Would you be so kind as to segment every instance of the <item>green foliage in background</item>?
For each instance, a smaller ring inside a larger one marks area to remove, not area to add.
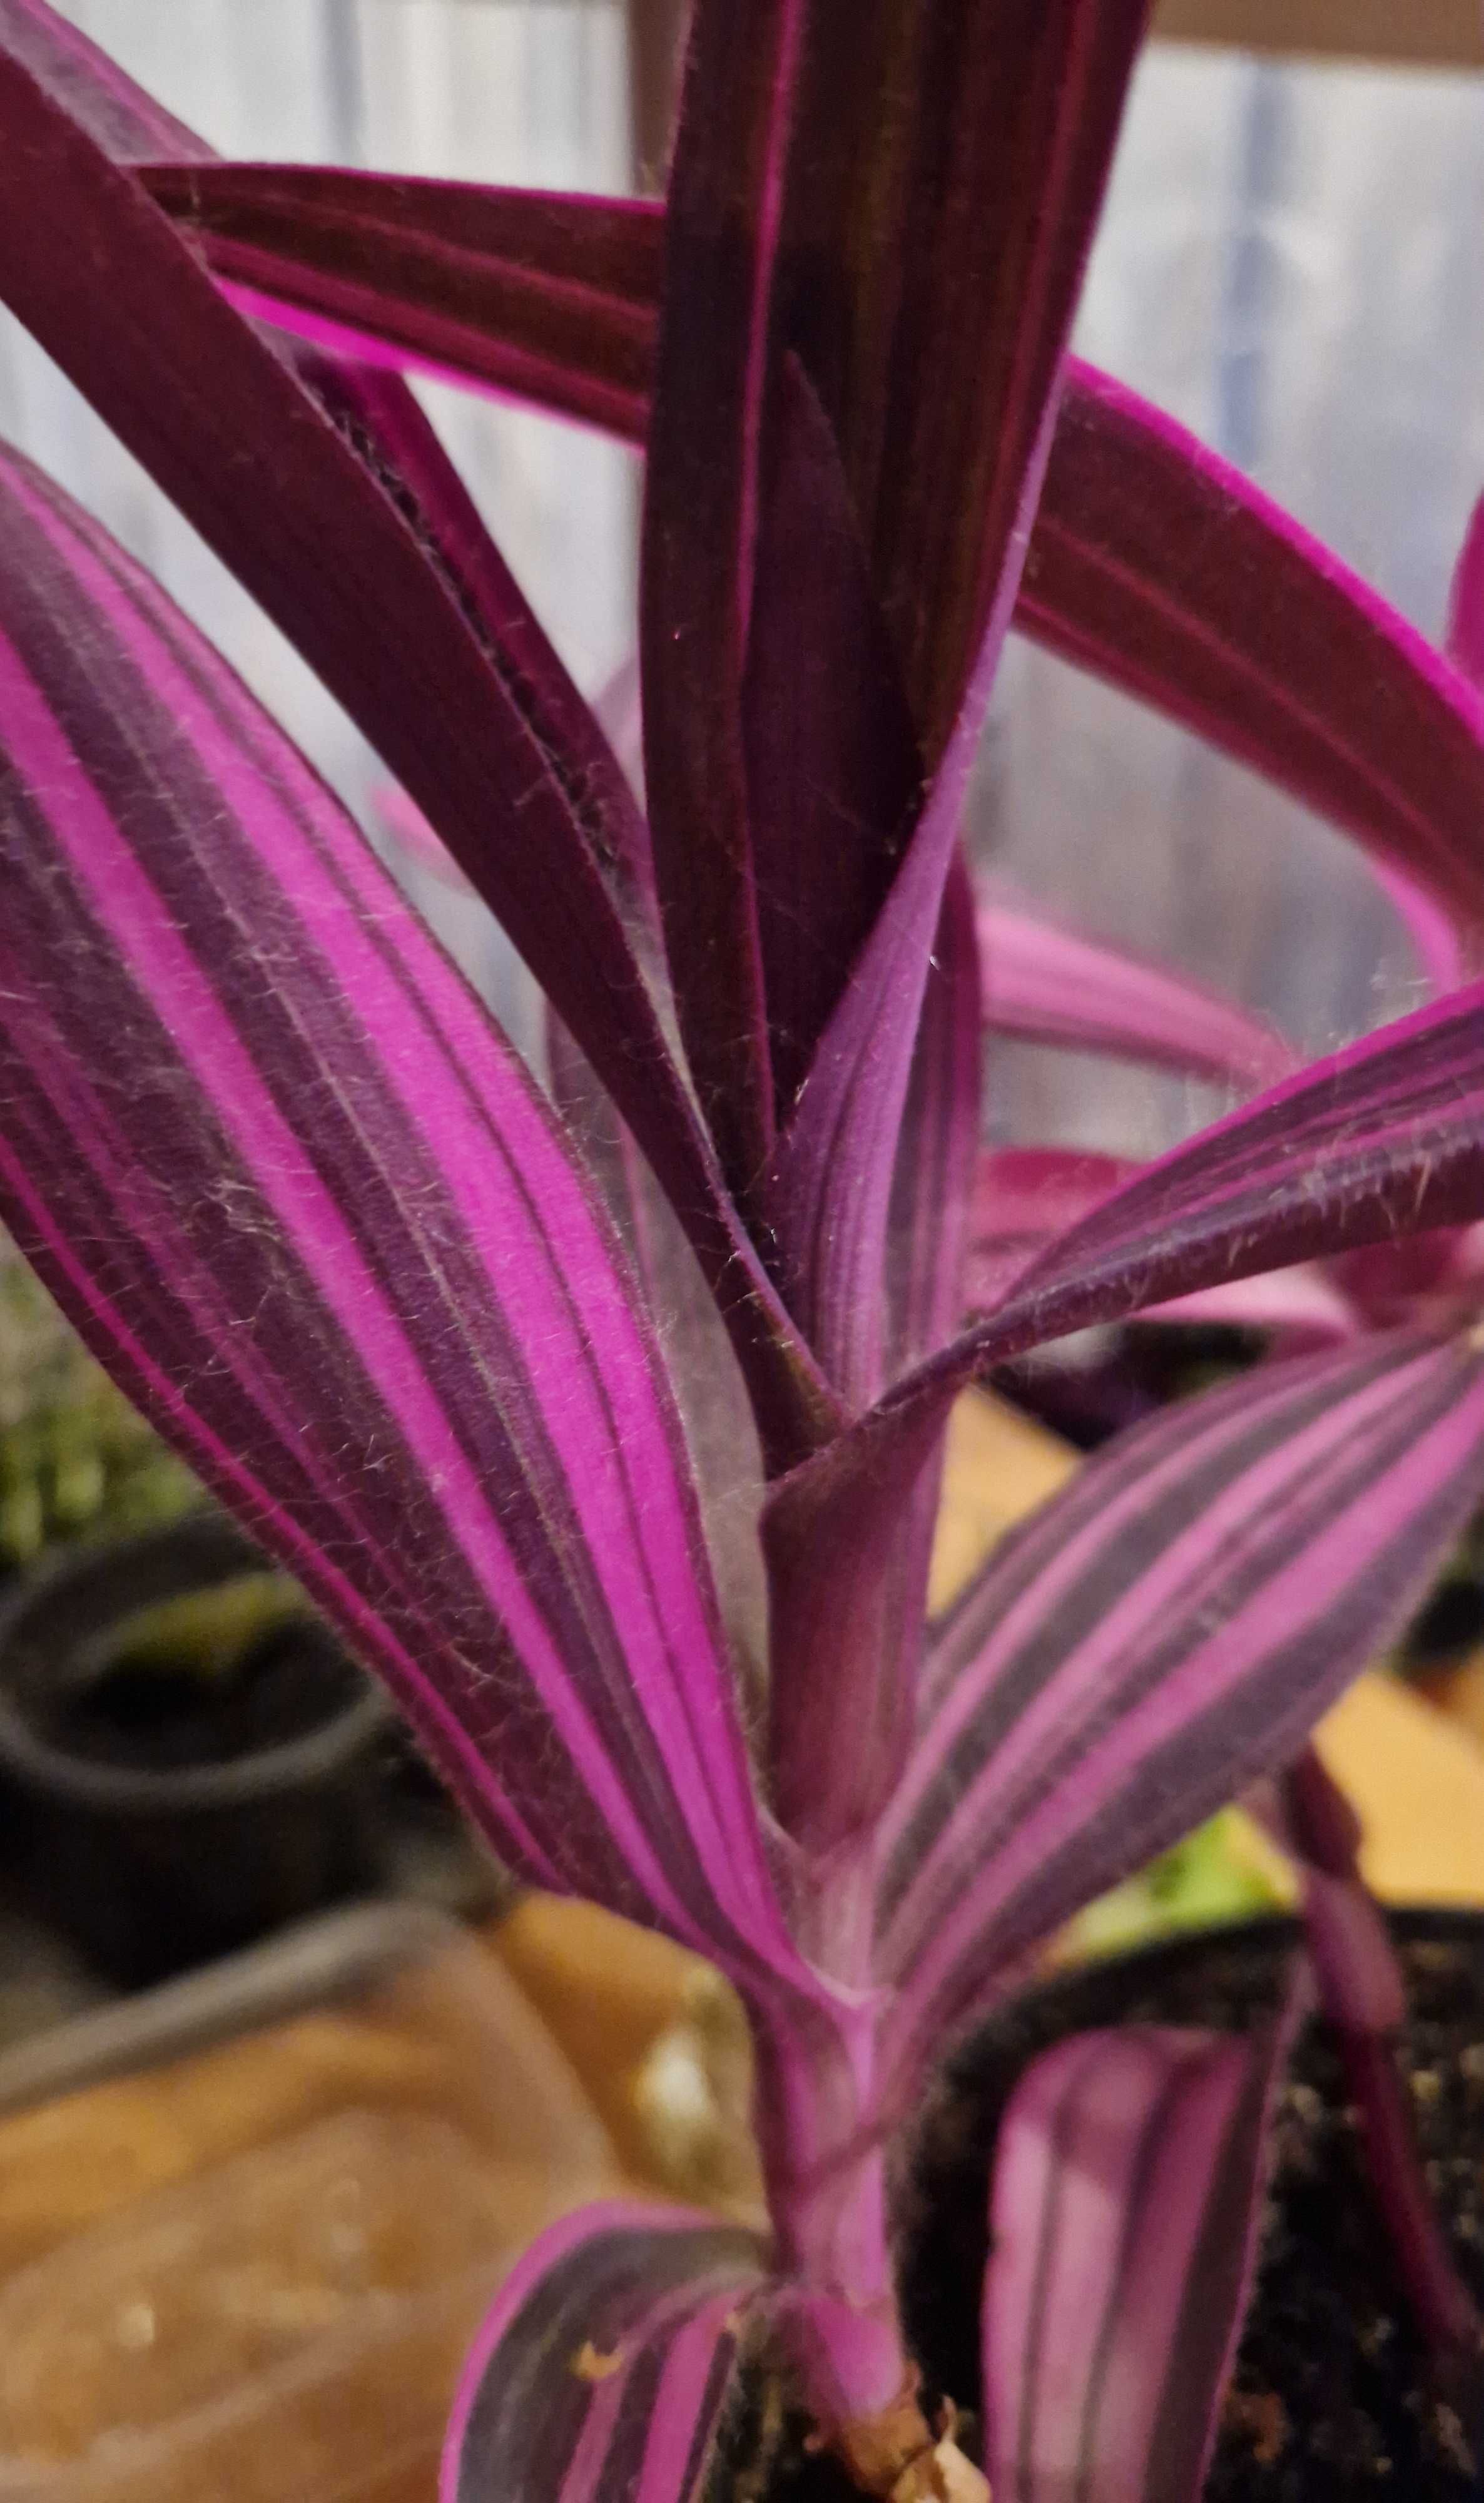
[[[0,1234],[0,1570],[30,1563],[51,1547],[83,1539],[122,1536],[172,1520],[201,1499],[197,1484],[97,1367],[7,1238]]]
[[[1074,1921],[1062,1943],[1072,1955],[1092,1957],[1118,1953],[1180,1933],[1290,1908],[1290,1904],[1249,1848],[1241,1819],[1228,1809],[1089,1907]]]

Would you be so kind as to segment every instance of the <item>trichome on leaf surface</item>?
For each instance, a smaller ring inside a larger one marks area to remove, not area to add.
[[[569,2218],[511,2279],[469,2369],[447,2456],[448,2503],[682,2503],[701,2490],[737,2358],[766,2356],[860,2487],[898,2499],[976,2488],[948,2418],[921,2402],[894,2294],[890,2159],[946,2035],[1000,2001],[1058,1924],[1221,1803],[1260,1780],[1310,1878],[1315,1969],[1369,2079],[1378,2177],[1419,2304],[1455,2363],[1478,2346],[1381,2083],[1397,2005],[1342,1819],[1302,1752],[1315,1719],[1416,1605],[1484,1491],[1484,1364],[1467,1228],[1484,1214],[1484,746],[1477,551],[1461,572],[1455,667],[1191,437],[1064,351],[1144,15],[1130,0],[698,0],[663,207],[219,160],[41,0],[0,0],[0,292],[331,687],[529,962],[552,1010],[546,1094],[407,909],[339,804],[143,570],[25,459],[0,454],[0,1213],[94,1351],[206,1482],[304,1582],[390,1688],[468,1810],[514,1871],[650,1923],[718,1963],[749,2008],[771,2240],[644,2208]],[[1247,2281],[1279,2033],[1261,2041],[1156,2032],[1061,2048],[1028,2077],[1000,2146],[987,2303],[985,2457],[997,2499],[1197,2493]],[[1368,849],[1437,980],[1433,1006],[1309,1068],[1236,1008],[973,897],[960,844],[961,802],[1000,645],[1012,624],[1117,681],[1317,806]],[[398,367],[433,369],[613,430],[647,455],[639,634],[645,810],[491,543]],[[1164,1304],[1228,1310],[1272,1330],[1273,1361],[1114,1441],[996,1553],[944,1623],[926,1622],[928,1552],[949,1405],[977,1375],[1073,1329]],[[1114,1050],[1267,1090],[1145,1171],[979,1148],[984,1027]]]

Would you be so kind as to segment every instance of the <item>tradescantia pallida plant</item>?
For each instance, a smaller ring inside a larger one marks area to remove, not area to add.
[[[664,208],[220,162],[39,0],[0,0],[0,291],[337,694],[525,955],[553,1010],[550,1101],[410,913],[333,798],[149,577],[27,461],[0,455],[0,1213],[89,1344],[201,1476],[303,1580],[391,1689],[467,1808],[514,1870],[646,1921],[716,1960],[750,2011],[770,2243],[677,2212],[590,2211],[548,2235],[511,2279],[469,2368],[448,2452],[448,2503],[696,2495],[740,2353],[769,2354],[860,2487],[905,2503],[975,2479],[918,2393],[894,2294],[888,2154],[948,2033],[999,2000],[1057,1924],[1246,1785],[1294,1764],[1324,1706],[1413,1607],[1484,1489],[1484,1350],[1455,1313],[1324,1346],[1115,1442],[993,1559],[944,1625],[924,1625],[928,1549],[948,1407],[985,1368],[1090,1322],[1484,1214],[1484,987],[1459,988],[1380,1035],[1293,1073],[1234,1011],[1205,1048],[1266,1091],[1044,1241],[963,1325],[994,1172],[979,1172],[980,935],[958,841],[960,806],[997,651],[1012,620],[1276,776],[1365,842],[1420,930],[1459,932],[1461,980],[1484,924],[1484,708],[1469,684],[1231,471],[1063,350],[1143,16],[1125,0],[700,0]],[[1268,2093],[1283,2044],[1148,2033],[1032,2071],[1000,2155],[987,2319],[987,2457],[999,2498],[1197,2493],[1244,2289]],[[396,366],[422,364],[614,429],[647,454],[640,630],[645,811],[486,533]],[[992,923],[990,1015],[1053,1016],[1055,942]],[[1312,1795],[1289,1800],[1295,1845],[1347,1901],[1346,1840]],[[1176,982],[1139,991],[1143,1048],[1176,1053],[1202,1006]],[[1100,2200],[1064,2195],[1097,2145]],[[735,1500],[750,1439],[757,1501]]]

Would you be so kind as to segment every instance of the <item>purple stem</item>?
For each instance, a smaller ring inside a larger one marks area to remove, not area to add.
[[[1476,2376],[1484,2349],[1484,2321],[1454,2265],[1426,2179],[1396,2055],[1396,2041],[1405,2015],[1405,1986],[1385,1920],[1358,1871],[1360,1829],[1353,1811],[1311,1748],[1285,1778],[1283,1805],[1291,1842],[1304,1868],[1304,1917],[1326,2014],[1337,2036],[1347,2085],[1364,2128],[1376,2200],[1412,2310],[1438,2366],[1451,2375],[1465,2365]]]
[[[784,2287],[773,2308],[808,2405],[823,2428],[843,2428],[878,2417],[897,2401],[910,2375],[895,2302],[887,2211],[884,2131],[876,2121],[873,2091],[876,2057],[876,2012],[864,1995],[849,2040],[785,2040],[764,2025],[757,2026],[756,2127],[776,2243],[775,2270]]]

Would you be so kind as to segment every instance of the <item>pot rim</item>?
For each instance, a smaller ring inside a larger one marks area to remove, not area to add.
[[[230,1522],[205,1511],[128,1539],[63,1554],[28,1573],[0,1603],[0,1764],[34,1789],[78,1805],[118,1815],[204,1811],[244,1805],[316,1784],[352,1762],[392,1716],[389,1698],[371,1682],[316,1729],[229,1762],[152,1770],[98,1763],[76,1756],[39,1735],[8,1683],[9,1655],[31,1622],[61,1594],[94,1577],[105,1583],[143,1560],[182,1551],[183,1567],[191,1555],[217,1558],[216,1570],[206,1561],[183,1573],[181,1589],[207,1588],[263,1560],[258,1550]]]

